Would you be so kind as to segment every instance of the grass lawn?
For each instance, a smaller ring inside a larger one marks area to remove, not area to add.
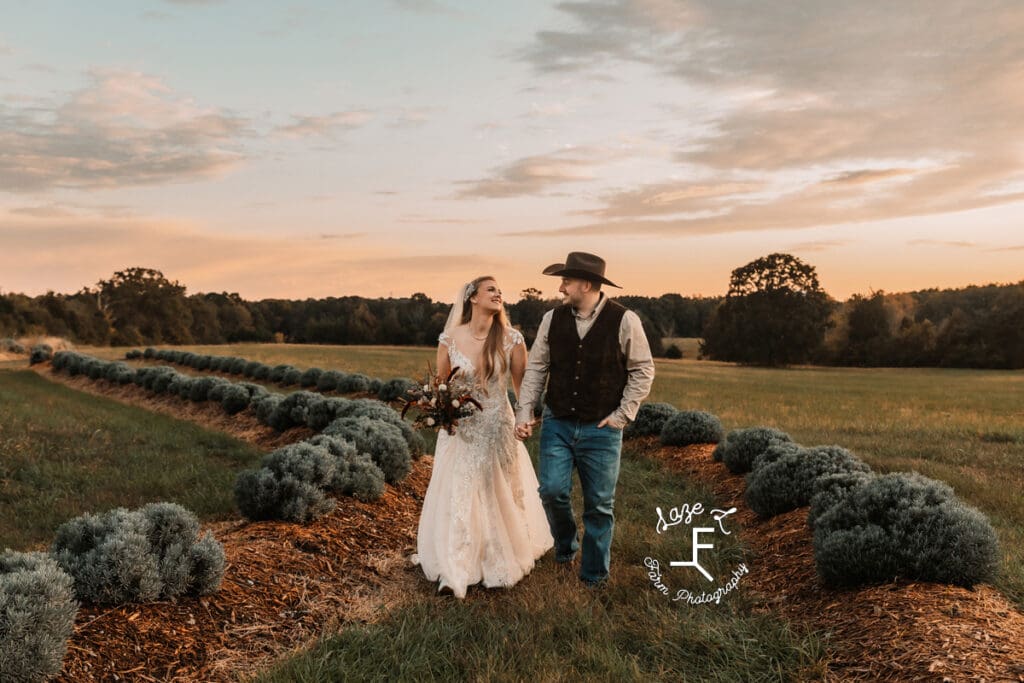
[[[155,500],[180,503],[204,519],[236,517],[232,486],[236,472],[257,462],[262,455],[256,448],[223,434],[211,432],[194,425],[48,382],[31,371],[0,371],[0,546],[22,550],[48,544],[58,525],[77,515],[104,511],[116,507],[135,507]]]

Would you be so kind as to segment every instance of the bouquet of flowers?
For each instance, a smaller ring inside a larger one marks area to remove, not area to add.
[[[450,435],[454,435],[458,420],[471,415],[478,410],[482,410],[482,405],[469,393],[472,387],[459,376],[460,368],[456,367],[452,369],[447,378],[443,379],[435,375],[428,364],[428,372],[422,384],[418,387],[408,390],[409,398],[403,399],[404,405],[401,415],[403,419],[411,407],[417,407],[418,414],[413,422],[420,427],[432,428],[436,431],[443,428]]]

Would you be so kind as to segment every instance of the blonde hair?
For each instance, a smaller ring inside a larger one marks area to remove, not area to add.
[[[483,355],[483,365],[481,378],[485,383],[493,377],[496,366],[495,358],[499,358],[503,373],[508,371],[509,363],[507,356],[503,351],[505,331],[510,325],[503,305],[494,315],[484,344]],[[481,282],[496,279],[492,276],[487,275],[478,277],[471,282],[468,292],[464,300],[459,324],[466,324],[471,321],[473,304],[470,299],[477,293]]]

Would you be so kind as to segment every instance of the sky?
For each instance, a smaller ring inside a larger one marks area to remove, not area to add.
[[[1024,280],[1024,3],[1015,0],[792,1],[668,0],[283,2],[252,0],[105,0],[99,3],[0,0],[0,292],[74,292],[131,266],[156,268],[194,292],[236,292],[248,299],[425,294],[447,302],[462,283],[482,274],[495,275],[510,301],[528,286],[554,296],[558,280],[540,272],[572,251],[595,252],[607,261],[606,275],[626,294],[724,295],[731,270],[772,252],[788,252],[815,266],[822,285],[832,296]]]

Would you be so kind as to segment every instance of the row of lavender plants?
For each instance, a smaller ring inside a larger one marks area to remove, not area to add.
[[[51,359],[53,354],[53,347],[45,343],[40,343],[33,345],[30,349],[26,350],[25,346],[12,338],[4,338],[0,340],[0,351],[18,354],[29,354],[30,365],[45,362]]]
[[[17,354],[25,354],[26,352],[25,346],[13,338],[8,337],[0,339],[0,351]]]
[[[716,416],[700,411],[679,411],[668,403],[643,404],[634,423],[626,429],[625,438],[658,435],[664,445],[717,444],[712,457],[735,474],[746,474],[745,500],[759,517],[766,518],[809,505],[808,524],[812,528],[816,569],[825,584],[836,587],[866,585],[904,579],[937,582],[969,587],[993,579],[998,565],[998,537],[984,513],[961,502],[948,485],[913,472],[878,474],[847,449],[834,445],[807,447],[796,444],[785,432],[765,427],[732,430],[726,437]]]
[[[241,472],[236,480],[235,499],[242,514],[252,520],[276,519],[308,523],[334,508],[339,495],[370,501],[382,495],[385,482],[395,484],[411,472],[411,460],[426,450],[422,436],[394,410],[378,400],[329,397],[302,390],[285,395],[272,393],[259,384],[231,381],[221,377],[185,375],[168,366],[149,366],[135,369],[120,361],[104,361],[77,352],[63,351],[55,355],[52,366],[55,371],[121,384],[135,384],[157,395],[172,395],[195,403],[214,402],[230,415],[247,410],[261,423],[281,432],[303,426],[318,434],[265,455],[259,469]]]
[[[136,510],[116,509],[100,514],[80,516],[60,525],[48,552],[18,552],[7,549],[0,555],[0,681],[45,681],[59,674],[80,604],[111,605],[148,602],[180,596],[203,596],[218,591],[226,565],[223,546],[209,533],[199,537],[199,523],[195,515],[177,504],[152,503]]]
[[[200,538],[198,520],[192,513],[173,503],[154,503],[132,511],[120,508],[97,515],[83,515],[60,526],[48,553],[20,553],[8,550],[0,555],[0,680],[43,681],[59,674],[80,603],[112,605],[150,601],[184,595],[208,595],[219,588],[225,565],[224,549],[209,533]],[[284,396],[267,391],[265,387],[208,376],[190,377],[165,366],[134,369],[122,362],[105,361],[76,352],[62,350],[52,356],[52,370],[122,385],[133,384],[159,395],[173,395],[192,402],[215,402],[230,415],[249,409],[262,422],[279,431],[303,426],[322,433],[266,454],[258,469],[240,472],[234,491],[239,510],[248,518],[309,522],[334,508],[339,495],[370,501],[383,494],[385,481],[398,482],[411,470],[411,455],[422,453],[425,445],[421,437],[390,408],[378,401],[324,396],[303,390]]]
[[[131,350],[126,353],[126,359],[131,360],[143,359],[160,361],[188,367],[201,371],[212,371],[241,376],[258,381],[272,383],[284,387],[299,387],[320,392],[336,392],[345,394],[366,393],[376,395],[381,401],[390,402],[407,395],[407,390],[417,385],[413,380],[406,378],[395,378],[388,380],[373,378],[361,373],[348,373],[336,370],[324,370],[316,367],[303,370],[289,364],[268,365],[257,361],[234,356],[210,355],[172,349],[157,349],[150,347],[143,351]]]

